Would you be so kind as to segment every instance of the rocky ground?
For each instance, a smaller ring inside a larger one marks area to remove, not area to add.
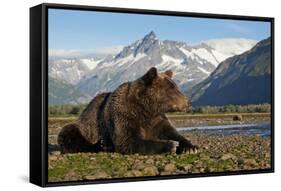
[[[178,155],[174,154],[148,155],[124,155],[116,153],[90,153],[62,154],[58,151],[50,152],[48,163],[48,177],[50,182],[81,180],[89,180],[115,178],[149,176],[160,176],[180,174],[198,173],[213,172],[232,171],[251,169],[265,169],[270,168],[270,138],[265,138],[258,136],[249,136],[245,137],[237,136],[211,136],[194,132],[182,133],[189,138],[193,143],[198,145],[200,149],[197,153],[186,153]]]
[[[226,136],[210,135],[194,131],[180,132],[200,148],[197,153],[186,153],[178,155],[174,154],[148,155],[123,155],[116,153],[86,153],[62,154],[56,150],[56,136],[62,127],[66,124],[74,120],[76,118],[54,118],[49,120],[48,126],[49,140],[50,147],[48,157],[48,178],[49,182],[83,180],[91,180],[130,177],[151,176],[160,176],[180,174],[202,173],[211,172],[234,171],[252,169],[267,169],[271,167],[270,144],[271,144],[270,137],[250,136],[240,136],[236,135]],[[174,116],[170,118],[173,123],[178,126],[193,126],[204,125],[219,121],[223,124],[244,123],[250,123],[264,121],[268,121],[271,116],[243,116],[238,120],[233,120],[233,115],[224,117],[188,117],[188,120],[183,119],[182,117]]]

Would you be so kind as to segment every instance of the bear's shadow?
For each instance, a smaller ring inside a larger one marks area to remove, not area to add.
[[[59,146],[55,144],[48,144],[48,153],[55,152],[56,151],[60,151]]]

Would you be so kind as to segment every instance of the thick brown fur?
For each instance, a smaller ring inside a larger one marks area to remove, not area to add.
[[[119,86],[114,92],[99,94],[92,100],[76,121],[63,127],[58,137],[58,142],[62,152],[96,152],[100,151],[115,152],[126,154],[138,153],[143,154],[151,154],[170,153],[175,152],[180,153],[197,148],[193,145],[189,141],[178,133],[165,115],[166,112],[180,111],[184,111],[188,108],[190,101],[180,91],[176,84],[171,79],[173,74],[170,70],[163,73],[158,73],[156,68],[151,68],[144,76],[134,81],[125,83]],[[180,143],[176,149],[176,143]]]

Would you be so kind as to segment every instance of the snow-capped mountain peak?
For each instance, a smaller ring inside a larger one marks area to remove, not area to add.
[[[137,40],[129,45],[124,47],[119,53],[114,56],[111,55],[99,60],[90,58],[78,59],[74,61],[68,61],[62,60],[53,62],[49,62],[49,75],[55,78],[61,79],[69,83],[74,84],[82,92],[92,96],[105,91],[112,91],[121,84],[127,81],[131,81],[136,79],[145,73],[150,67],[156,67],[160,72],[171,69],[175,74],[173,78],[182,90],[186,91],[194,86],[208,77],[223,60],[246,51],[254,46],[256,42],[252,40],[242,39],[217,39],[206,41],[196,46],[192,46],[182,42],[167,40],[162,41],[158,39],[155,33],[151,31],[141,39]]]
[[[150,39],[151,40],[156,40],[157,39],[156,35],[154,31],[151,31],[142,39],[146,40]]]
[[[94,95],[102,91],[111,91],[124,82],[134,80],[142,75],[151,67],[156,67],[161,72],[170,69],[175,72],[174,79],[180,86],[183,89],[187,89],[206,78],[215,69],[215,65],[206,59],[199,56],[195,53],[195,49],[182,42],[172,41],[167,40],[163,41],[157,39],[156,34],[152,31],[141,39],[127,46],[118,54],[113,58],[100,62],[95,69],[91,71],[91,75],[84,79],[79,83],[79,87],[82,91],[86,91],[89,95]]]
[[[54,78],[57,79],[61,80],[67,83],[75,85],[76,84],[83,78],[90,73],[90,71],[95,69],[97,67],[98,63],[102,61],[104,59],[99,59],[89,58],[77,59],[67,58],[65,59],[54,59],[49,60],[49,75]]]

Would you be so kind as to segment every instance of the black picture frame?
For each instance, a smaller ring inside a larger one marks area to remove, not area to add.
[[[212,176],[219,176],[248,174],[261,173],[270,173],[274,172],[274,18],[268,17],[231,15],[185,12],[156,10],[134,9],[110,7],[103,7],[79,5],[53,4],[46,4],[44,3],[30,8],[30,182],[39,186],[44,187],[89,184],[139,181],[184,178],[188,178]],[[48,8],[71,10],[81,10],[105,12],[142,14],[169,16],[191,17],[202,18],[209,18],[256,21],[266,21],[271,23],[271,72],[272,76],[271,91],[271,98],[272,102],[271,113],[271,158],[272,164],[270,169],[262,170],[248,170],[210,173],[198,174],[163,176],[149,177],[127,178],[90,181],[78,181],[49,183],[47,174],[48,172],[48,156],[47,152],[48,142],[47,136],[48,136],[47,126],[48,120],[48,74],[47,76],[48,68]]]

